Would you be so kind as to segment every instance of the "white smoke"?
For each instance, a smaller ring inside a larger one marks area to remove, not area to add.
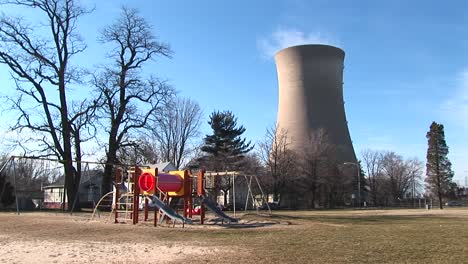
[[[338,45],[337,41],[327,35],[320,32],[312,32],[306,33],[302,31],[292,28],[287,29],[285,28],[280,28],[275,31],[267,38],[262,38],[258,40],[258,47],[262,54],[266,58],[273,58],[276,52],[284,48],[297,45],[310,44],[315,44]]]

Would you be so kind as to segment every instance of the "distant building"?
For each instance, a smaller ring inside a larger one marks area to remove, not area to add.
[[[83,171],[78,193],[79,197],[78,201],[80,206],[85,208],[89,207],[93,207],[95,203],[97,203],[100,198],[101,187],[103,171],[96,169],[95,170]],[[58,209],[62,208],[62,206],[64,195],[64,177],[58,181],[50,185],[43,187],[44,198],[42,207],[46,209]],[[67,206],[68,196],[65,201],[65,209]]]
[[[159,172],[166,172],[173,171],[177,171],[178,169],[173,163],[169,162],[162,162],[164,163],[150,164],[147,166],[153,169],[157,168]]]
[[[103,175],[103,171],[98,169],[93,169],[95,170],[83,171],[78,193],[79,197],[79,204],[81,208],[93,208],[99,200],[103,194],[101,194],[101,188]],[[43,208],[50,209],[58,209],[62,208],[64,189],[64,178],[50,185],[43,187],[44,199],[43,204]],[[178,170],[172,162],[165,162],[163,163],[151,164],[146,166],[153,169],[157,168],[159,172],[168,172]],[[68,199],[65,202],[65,208],[67,207]]]
[[[344,108],[343,89],[343,73],[345,52],[337,47],[325,45],[300,45],[286,48],[277,52],[275,56],[279,89],[279,98],[277,124],[279,128],[286,132],[289,142],[288,148],[299,153],[310,143],[311,133],[323,128],[328,135],[330,143],[336,148],[336,156],[338,163],[351,162],[356,163],[356,157],[349,132]]]
[[[91,170],[82,172],[82,177],[81,182],[79,188],[79,196],[80,206],[83,208],[93,208],[98,201],[101,197],[101,189],[103,174],[103,170],[94,169],[96,170]]]
[[[28,189],[24,189],[18,190],[16,192],[17,197],[16,201],[18,204],[18,209],[21,210],[32,210],[40,208],[42,199],[43,199],[43,194],[40,189],[37,189],[32,188]],[[11,207],[10,205],[11,209],[14,204],[13,204]]]
[[[62,208],[62,205],[64,196],[64,179],[61,179],[53,184],[46,186],[43,187],[44,200],[43,201],[42,207],[46,209],[58,209]],[[63,206],[67,207],[67,205],[68,199],[65,200],[65,205]]]

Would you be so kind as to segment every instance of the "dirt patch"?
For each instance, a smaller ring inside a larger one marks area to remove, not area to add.
[[[87,216],[73,216],[57,214],[35,213],[29,213],[18,215],[0,213],[0,259],[0,263],[177,263],[194,258],[204,257],[209,259],[218,254],[228,254],[233,252],[233,248],[224,247],[208,246],[198,243],[190,243],[183,240],[184,230],[180,228],[171,228],[167,227],[155,228],[149,225],[133,226],[129,224],[109,224],[95,220],[91,221]]]
[[[125,242],[124,237],[120,243],[97,241],[99,242],[68,241],[66,242],[54,240],[42,240],[24,241],[12,240],[15,238],[3,236],[0,245],[0,250],[2,254],[0,257],[0,263],[164,263],[179,262],[192,256],[197,256],[201,255],[206,256],[218,254],[227,250],[221,250],[217,248],[208,248],[192,246],[180,244],[168,245],[144,243],[140,242]]]
[[[186,225],[184,229],[179,223],[174,229],[170,224],[155,228],[151,222],[136,224],[113,224],[108,215],[91,221],[89,213],[76,215],[48,213],[23,213],[19,216],[11,213],[0,213],[0,263],[256,263],[465,263],[467,258],[468,228],[466,224],[468,217],[468,209],[434,210],[359,210],[275,211],[272,216],[261,216],[254,214],[237,215],[242,220],[235,224],[221,224],[215,220],[206,222],[206,225]]]

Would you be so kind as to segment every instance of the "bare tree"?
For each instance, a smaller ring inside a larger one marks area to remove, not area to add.
[[[304,148],[300,156],[301,182],[306,191],[310,192],[310,206],[315,209],[319,204],[319,200],[320,190],[326,182],[326,175],[332,171],[333,166],[338,165],[334,161],[335,151],[334,146],[330,143],[328,135],[324,129],[320,128],[310,133],[307,144]]]
[[[97,133],[97,130],[95,122],[97,117],[96,118],[97,103],[100,99],[96,99],[92,101],[85,100],[81,102],[73,104],[72,109],[73,114],[70,120],[70,129],[71,135],[73,139],[74,157],[76,164],[76,169],[75,186],[77,192],[81,181],[82,171],[82,161],[85,154],[81,147],[83,143],[94,139]],[[81,204],[75,199],[73,199],[73,204],[77,205]],[[78,194],[75,198],[79,198]]]
[[[335,155],[332,151],[325,161],[324,160],[323,169],[324,173],[321,182],[322,199],[325,207],[330,208],[334,208],[338,206],[343,205],[349,200],[349,197],[353,187],[353,183],[358,181],[354,181],[355,177],[348,177],[340,163],[335,159]]]
[[[189,142],[200,135],[199,129],[201,124],[202,111],[198,103],[188,98],[175,98],[173,101],[167,104],[160,111],[152,113],[155,121],[150,123],[149,130],[156,140],[161,152],[162,159],[173,163],[177,168],[181,167],[193,151],[193,146]]]
[[[121,147],[132,146],[131,132],[145,127],[150,117],[173,93],[173,89],[164,82],[152,76],[146,79],[140,75],[144,65],[157,56],[169,57],[171,53],[169,46],[158,41],[153,33],[153,28],[144,18],[140,17],[136,10],[123,7],[119,19],[113,24],[104,29],[100,40],[104,43],[108,43],[116,47],[108,54],[114,65],[104,68],[103,72],[94,78],[94,84],[102,99],[102,107],[100,113],[108,135],[106,150],[106,164],[101,188],[104,193],[110,191],[113,172],[113,164],[119,164],[117,153]]]
[[[361,155],[362,157],[364,168],[367,174],[368,178],[368,182],[370,198],[374,206],[378,204],[378,199],[380,194],[379,189],[380,188],[379,183],[383,183],[381,181],[383,170],[383,156],[382,152],[368,149],[363,151]]]
[[[416,194],[421,187],[422,175],[422,162],[415,158],[406,159],[396,153],[389,151],[384,151],[364,150],[362,153],[363,164],[368,176],[370,198],[374,206],[383,205],[385,206],[397,203],[402,200],[410,197],[414,200]]]
[[[242,162],[242,171],[247,174],[250,175],[259,175],[263,173],[264,173],[264,169],[265,169],[262,163],[260,156],[256,153],[249,153],[249,154],[245,156],[244,160]]]
[[[380,159],[381,172],[375,177],[377,189],[376,190],[382,197],[380,203],[387,204],[389,200],[394,204],[402,200],[410,197],[414,200],[416,191],[420,188],[422,177],[422,169],[423,167],[421,161],[415,158],[409,159],[404,159],[402,156],[390,151],[391,152],[383,152]]]
[[[419,189],[422,187],[421,180],[422,182],[423,165],[421,161],[416,158],[406,159],[405,164],[406,169],[409,179],[410,177],[410,185],[409,189],[411,193],[411,198],[413,201],[413,207],[416,207],[415,203],[415,199]]]
[[[161,162],[161,155],[159,152],[159,148],[155,140],[151,138],[147,138],[147,137],[143,135],[136,139],[132,145],[128,144],[124,147],[120,148],[117,155],[120,162],[124,164],[153,164]]]
[[[276,126],[271,128],[267,129],[265,139],[259,143],[259,153],[261,158],[267,169],[266,177],[262,178],[262,182],[266,187],[270,187],[273,194],[273,200],[281,203],[281,197],[286,190],[287,185],[294,175],[296,164],[297,166],[294,153],[288,148],[289,142],[287,131]]]
[[[67,87],[74,82],[79,83],[83,72],[71,64],[71,59],[77,54],[83,52],[86,47],[77,31],[77,22],[80,17],[88,12],[73,0],[17,0],[15,1],[3,1],[2,4],[12,4],[38,10],[46,19],[45,24],[48,34],[38,35],[40,25],[35,28],[25,22],[24,18],[2,15],[0,19],[0,62],[9,68],[19,94],[19,98],[11,99],[14,109],[19,111],[18,121],[13,128],[18,130],[29,129],[42,136],[39,140],[46,151],[52,151],[63,162],[65,174],[65,187],[69,200],[74,200],[77,192],[80,175],[73,166],[73,118],[75,114],[69,109],[70,103],[67,98]]]
[[[394,203],[404,198],[405,193],[407,192],[410,187],[411,178],[409,174],[408,176],[406,165],[405,167],[405,162],[402,157],[393,152],[387,152],[383,157],[383,169],[384,173],[389,181],[390,185],[390,192],[392,196]]]

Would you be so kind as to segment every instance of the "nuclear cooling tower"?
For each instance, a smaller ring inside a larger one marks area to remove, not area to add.
[[[302,45],[286,48],[278,52],[275,57],[279,86],[279,92],[278,127],[285,130],[290,141],[290,148],[297,151],[301,150],[310,142],[309,137],[313,131],[322,128],[327,132],[330,143],[335,146],[338,162],[357,162],[347,125],[344,107],[343,92],[343,73],[344,51],[336,47],[325,45]]]

